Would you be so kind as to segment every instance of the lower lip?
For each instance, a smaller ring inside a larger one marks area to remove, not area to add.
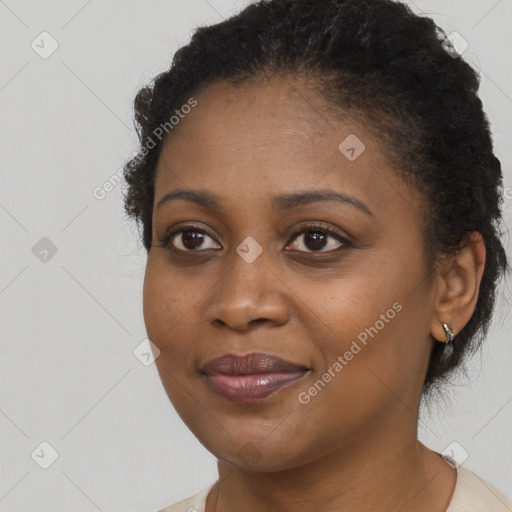
[[[303,379],[309,371],[296,371],[298,372],[275,373],[271,373],[248,375],[226,375],[222,374],[210,375],[204,375],[206,381],[210,388],[216,393],[232,401],[242,403],[248,403],[262,399]]]

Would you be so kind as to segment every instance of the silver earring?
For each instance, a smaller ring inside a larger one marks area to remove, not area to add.
[[[442,359],[445,360],[450,357],[453,352],[453,341],[455,337],[455,336],[452,330],[446,323],[442,323],[443,328],[447,338],[444,349],[442,355]]]

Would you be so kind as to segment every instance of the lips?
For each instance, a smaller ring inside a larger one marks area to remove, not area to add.
[[[252,353],[245,356],[237,356],[233,354],[228,354],[217,358],[210,361],[203,366],[202,371],[207,375],[223,374],[226,375],[250,375],[266,373],[276,373],[295,372],[309,369],[302,365],[295,364],[291,362],[272,355],[261,353]]]
[[[303,379],[308,373],[310,369],[303,365],[293,363],[272,355],[260,353],[253,353],[242,357],[232,354],[228,354],[209,361],[201,370],[207,384],[212,391],[232,401],[243,403],[247,403],[262,399]]]

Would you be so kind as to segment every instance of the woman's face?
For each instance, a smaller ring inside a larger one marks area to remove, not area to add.
[[[320,109],[319,99],[296,80],[275,78],[261,85],[234,87],[220,81],[196,95],[197,104],[172,130],[160,156],[156,179],[153,218],[153,246],[149,254],[144,283],[144,315],[148,337],[160,350],[156,363],[163,385],[177,412],[201,443],[221,460],[258,471],[283,470],[311,462],[341,449],[347,453],[364,443],[377,446],[403,443],[405,433],[415,436],[419,399],[431,348],[434,284],[423,256],[421,198],[396,177],[385,157],[388,149],[373,137],[370,128],[341,115],[336,121]],[[259,400],[245,401],[230,399],[212,390],[201,370],[208,361],[226,354],[244,355],[256,352],[270,354],[307,368],[299,379]],[[346,200],[284,201],[278,197],[323,191],[340,194]],[[202,204],[183,197],[159,201],[177,190],[207,194],[217,201]],[[187,232],[174,235],[165,248],[161,242],[170,228],[190,225]]]

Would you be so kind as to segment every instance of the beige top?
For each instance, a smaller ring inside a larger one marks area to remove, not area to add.
[[[457,479],[456,484],[452,498],[446,512],[512,512],[512,502],[508,498],[489,483],[478,476],[470,470],[460,465],[457,469]],[[205,512],[206,499],[209,493],[217,482],[214,482],[194,496],[188,498],[158,511],[159,512]]]

